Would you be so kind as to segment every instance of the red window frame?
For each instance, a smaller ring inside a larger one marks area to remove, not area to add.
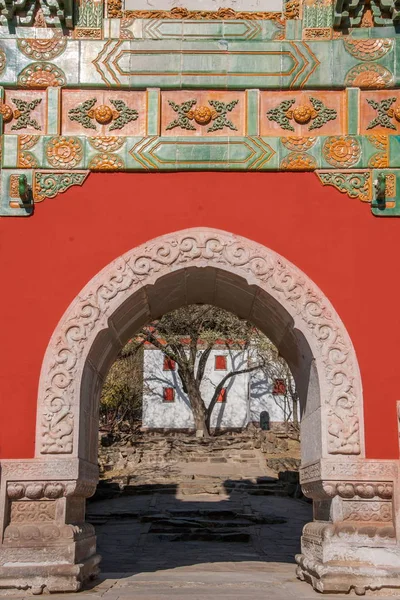
[[[223,388],[220,392],[218,397],[217,399],[217,403],[225,403],[227,400],[227,388]]]
[[[225,355],[215,355],[215,370],[227,370],[227,356]]]
[[[169,403],[175,401],[175,389],[172,387],[166,387],[164,388],[163,389],[163,402]]]
[[[287,390],[285,381],[282,379],[275,379],[274,382],[273,389],[272,391],[273,395],[286,395]]]
[[[175,361],[172,359],[166,356],[164,356],[163,367],[163,371],[175,371],[176,365]]]

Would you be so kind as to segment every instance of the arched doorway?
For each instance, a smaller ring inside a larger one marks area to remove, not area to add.
[[[0,576],[14,586],[29,585],[39,592],[46,586],[52,592],[78,589],[81,581],[96,572],[99,558],[96,554],[94,529],[84,521],[84,499],[93,493],[97,480],[97,450],[98,404],[103,379],[121,347],[142,325],[184,304],[207,303],[224,308],[250,320],[272,340],[287,361],[296,380],[302,411],[302,481],[304,490],[314,501],[314,521],[305,527],[302,540],[302,554],[297,557],[299,576],[308,580],[320,591],[345,591],[387,586],[396,588],[398,555],[392,501],[396,467],[392,461],[366,461],[364,451],[362,385],[354,348],[343,324],[327,298],[305,274],[276,253],[258,244],[222,231],[196,228],[158,238],[121,256],[96,275],[70,305],[53,334],[44,357],[39,387],[35,459],[23,462],[4,461],[2,490],[4,539],[1,548]],[[30,576],[20,564],[30,563]],[[29,512],[32,516],[27,523],[24,516]]]

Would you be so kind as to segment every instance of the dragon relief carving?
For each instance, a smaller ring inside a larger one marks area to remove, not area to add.
[[[244,277],[251,276],[260,287],[276,297],[289,312],[298,316],[304,327],[303,331],[320,356],[322,400],[327,405],[325,428],[329,453],[355,455],[361,453],[359,422],[361,389],[354,350],[343,325],[319,289],[294,266],[272,251],[242,238],[234,237],[224,232],[209,230],[188,231],[167,236],[131,251],[108,266],[84,289],[63,318],[58,330],[48,348],[44,362],[39,395],[39,413],[42,429],[41,454],[67,454],[73,452],[74,414],[80,401],[80,379],[83,365],[95,334],[105,327],[106,321],[117,305],[115,298],[119,297],[121,303],[151,278],[169,273],[172,267],[196,265],[224,268]]]

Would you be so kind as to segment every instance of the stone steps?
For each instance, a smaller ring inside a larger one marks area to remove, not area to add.
[[[239,502],[233,507],[220,509],[216,506],[211,508],[189,507],[175,509],[170,507],[162,512],[158,512],[154,509],[149,508],[141,512],[129,510],[120,510],[115,504],[115,509],[103,513],[87,514],[87,520],[94,525],[103,525],[111,521],[125,520],[128,528],[130,523],[147,524],[146,533],[150,542],[152,538],[158,541],[175,542],[184,541],[230,542],[245,543],[250,541],[251,536],[254,532],[254,526],[267,525],[280,525],[287,522],[285,518],[277,516],[263,514],[249,510],[244,510]]]
[[[149,483],[149,477],[128,477],[125,483],[121,482],[121,484],[100,482],[93,500],[114,497],[119,495],[130,496],[154,494],[178,494],[188,495],[211,494],[230,494],[234,492],[245,492],[251,495],[264,496],[288,496],[289,483],[268,477],[238,478],[196,476],[183,475],[176,478],[158,478]]]

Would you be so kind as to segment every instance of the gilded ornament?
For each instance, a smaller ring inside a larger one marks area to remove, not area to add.
[[[301,5],[300,0],[287,0],[285,4],[284,10],[284,14],[286,19],[299,19],[300,17],[300,7]]]
[[[78,138],[60,136],[62,137],[55,137],[49,140],[46,147],[46,154],[48,162],[54,167],[59,168],[65,168],[70,169],[76,167],[82,159],[83,155],[83,150],[81,142]]]
[[[399,106],[394,109],[394,116],[397,121],[400,122],[400,106]]]
[[[303,36],[302,36],[304,40],[328,40],[332,38],[333,34],[333,29],[330,27],[320,27],[322,28],[314,27],[303,28]]]
[[[40,61],[41,60],[49,61],[57,57],[63,53],[66,48],[67,42],[67,36],[55,35],[54,37],[41,39],[29,39],[21,38],[17,39],[17,44],[18,48],[23,54],[29,58]]]
[[[396,97],[383,99],[380,103],[372,99],[366,99],[367,103],[374,108],[377,112],[377,116],[368,124],[367,129],[371,129],[377,126],[379,126],[390,129],[396,130],[396,126],[392,122],[393,116],[398,120],[396,116],[396,111],[398,115],[399,107],[395,110],[391,107],[396,101]]]
[[[381,150],[387,150],[389,142],[388,135],[380,134],[371,134],[366,136],[367,139],[372,145]]]
[[[281,142],[284,146],[290,150],[295,151],[306,151],[313,147],[317,141],[317,137],[305,137],[290,136],[286,137],[280,137]]]
[[[109,106],[105,105],[99,105],[101,106],[95,108],[94,110],[89,112],[89,117],[93,115],[97,122],[101,124],[106,124],[110,123],[114,116],[112,110]]]
[[[371,201],[372,197],[372,179],[370,171],[341,172],[329,171],[317,171],[317,175],[324,186],[329,185],[333,186],[342,193],[347,193],[348,196],[352,198],[358,198],[362,201],[367,202]]]
[[[312,156],[306,153],[298,152],[290,152],[287,156],[283,158],[280,164],[280,169],[290,171],[312,171],[317,168],[317,164],[316,159]]]
[[[13,110],[9,105],[2,103],[0,103],[0,114],[3,118],[3,122],[7,123],[11,121],[13,119],[14,115]]]
[[[107,0],[107,17],[110,18],[122,18],[123,14],[122,13],[122,0]]]
[[[0,74],[5,70],[6,66],[6,56],[5,52],[1,49],[0,50]]]
[[[120,30],[120,39],[133,39],[134,37],[133,33],[130,29],[130,27],[134,24],[135,20],[133,19],[121,19]]]
[[[121,157],[115,154],[103,153],[94,156],[91,160],[88,168],[93,171],[113,171],[120,170],[124,169],[124,163]]]
[[[54,87],[66,85],[66,79],[65,75],[61,69],[52,64],[44,62],[32,63],[23,69],[18,76],[18,80],[17,82],[20,87],[35,89],[43,89],[49,87]]]
[[[40,5],[36,5],[35,9],[33,27],[38,28],[45,28],[48,26],[47,25],[43,11]]]
[[[199,124],[204,125],[210,123],[211,119],[216,117],[217,113],[209,108],[210,107],[202,106],[197,108],[193,111],[189,111],[188,115],[189,119],[194,119]]]
[[[387,198],[396,198],[396,177],[395,173],[388,173],[386,174],[385,187],[385,194]]]
[[[355,137],[347,136],[331,136],[326,139],[323,146],[323,155],[325,160],[330,164],[336,167],[348,168],[354,166],[359,160],[361,156],[361,148],[359,142]]]
[[[110,99],[111,104],[114,106],[114,109],[106,105],[94,106],[97,101],[96,97],[83,102],[76,107],[69,110],[68,115],[71,121],[78,121],[84,128],[97,129],[96,125],[93,120],[94,119],[99,123],[103,125],[113,122],[109,127],[109,131],[123,128],[125,124],[138,119],[138,112],[134,109],[129,108],[122,100],[116,100]]]
[[[21,151],[18,155],[18,168],[24,168],[28,169],[37,168],[38,166],[38,162],[35,156],[31,152],[27,151]]]
[[[365,61],[371,61],[379,59],[386,55],[393,47],[394,39],[384,38],[380,39],[370,38],[360,39],[345,37],[343,41],[345,48],[351,55],[360,60]]]
[[[165,129],[169,130],[178,127],[188,130],[197,130],[189,121],[194,120],[201,125],[206,125],[213,121],[213,123],[206,131],[211,132],[218,130],[222,130],[225,126],[232,130],[237,130],[237,127],[227,117],[227,112],[231,112],[238,103],[238,100],[234,100],[229,103],[225,103],[217,100],[208,100],[211,107],[203,106],[193,108],[196,104],[198,100],[192,99],[179,104],[169,100],[168,103],[177,114],[177,118],[167,125]]]
[[[170,10],[122,10],[122,0],[108,0],[108,18],[150,19],[215,20],[274,20],[283,23],[284,21],[280,12],[276,12],[236,11],[231,8],[220,8],[216,11],[191,11],[182,7],[175,7]]]
[[[313,115],[313,111],[310,107],[305,105],[302,105],[295,108],[294,107],[293,114],[293,118],[296,122],[300,124],[304,124],[308,123],[311,119]]]
[[[86,28],[76,27],[73,34],[75,39],[102,39],[103,37],[103,33],[101,28]]]
[[[111,136],[99,136],[95,137],[87,137],[90,146],[99,151],[106,152],[113,152],[121,148],[127,139],[123,137]]]
[[[393,75],[388,69],[379,64],[373,63],[364,63],[362,64],[356,65],[349,70],[345,79],[345,85],[348,87],[358,87],[362,89],[381,89],[393,87]]]
[[[368,167],[373,168],[387,168],[389,165],[388,154],[385,152],[378,152],[374,154],[373,154],[369,160],[368,163]]]
[[[309,98],[311,106],[302,105],[292,109],[292,105],[296,102],[296,99],[283,100],[278,106],[267,111],[267,116],[270,121],[274,121],[279,124],[281,128],[287,130],[296,131],[290,122],[293,118],[298,124],[306,124],[312,121],[308,129],[309,131],[320,128],[329,121],[337,118],[337,111],[326,107],[322,101],[313,97]]]
[[[19,175],[10,175],[9,182],[9,194],[10,198],[14,198],[20,199],[19,190]]]
[[[28,150],[35,146],[38,141],[39,141],[40,137],[41,136],[35,135],[19,135],[18,138],[18,142],[19,150]]]

